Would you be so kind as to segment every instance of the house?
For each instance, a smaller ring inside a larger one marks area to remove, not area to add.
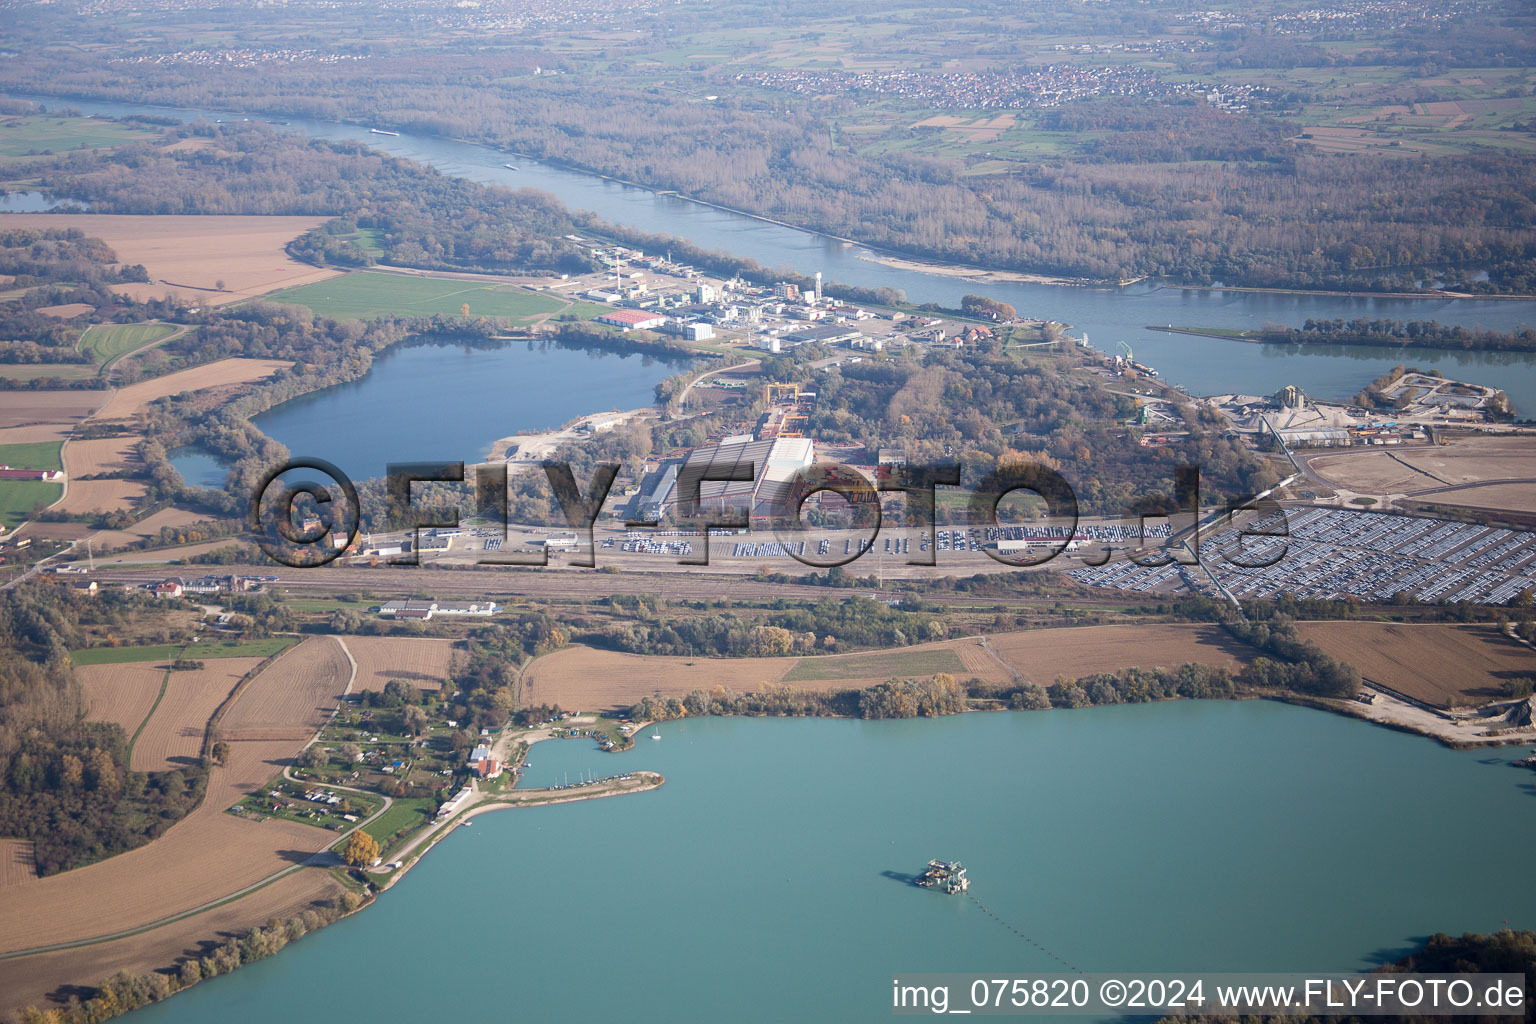
[[[469,767],[479,777],[488,779],[497,777],[502,773],[503,767],[502,763],[492,756],[491,748],[485,744],[480,744],[475,747],[468,760]]]
[[[178,599],[183,596],[184,588],[181,580],[173,578],[165,580],[153,586],[152,591],[157,599]]]

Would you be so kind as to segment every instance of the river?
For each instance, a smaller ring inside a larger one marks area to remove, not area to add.
[[[1122,288],[1096,288],[1020,283],[972,283],[944,274],[890,268],[873,261],[869,250],[834,239],[547,164],[483,146],[429,136],[372,134],[370,128],[294,118],[287,127],[317,138],[354,140],[477,182],[544,189],[575,209],[589,210],[614,223],[686,239],[698,245],[809,274],[821,271],[827,280],[872,287],[887,286],[904,290],[911,301],[956,305],[966,292],[982,293],[1014,305],[1022,315],[1068,322],[1097,348],[1113,352],[1121,340],[1133,346],[1138,359],[1159,369],[1163,378],[1184,386],[1191,394],[1270,394],[1291,383],[1324,400],[1346,398],[1400,361],[1505,390],[1521,414],[1536,417],[1536,355],[1346,347],[1300,350],[1148,331],[1148,324],[1250,329],[1272,321],[1297,327],[1308,318],[1367,317],[1428,320],[1506,330],[1536,322],[1536,303],[1517,300],[1421,298],[1405,299],[1205,290],[1143,283]],[[214,120],[240,116],[218,111],[176,109],[102,101],[29,96],[34,100],[109,116],[140,113]]]
[[[547,1021],[621,1016],[627,1021],[850,1021],[888,1018],[890,975],[916,971],[1054,972],[1062,967],[964,899],[917,889],[903,881],[934,857],[964,861],[977,896],[1003,921],[1084,971],[1357,970],[1406,951],[1429,933],[1489,930],[1536,921],[1536,888],[1521,884],[1536,831],[1531,775],[1508,767],[1508,753],[1449,751],[1426,740],[1287,705],[1256,701],[1177,703],[899,721],[705,719],[666,724],[629,754],[602,755],[585,739],[535,745],[527,780],[535,784],[644,767],[665,773],[666,786],[642,795],[483,815],[445,840],[374,906],[273,957],[142,1012],[145,1023],[494,1018]]]

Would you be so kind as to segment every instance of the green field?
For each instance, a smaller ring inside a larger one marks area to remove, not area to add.
[[[19,469],[58,470],[62,468],[61,455],[61,444],[57,441],[0,445],[0,464]]]
[[[436,809],[436,801],[430,798],[402,798],[396,800],[388,810],[366,826],[364,830],[379,842],[381,851],[387,851],[394,841],[403,837],[429,821]]]
[[[70,661],[76,666],[82,666],[165,660],[173,660],[178,657],[203,660],[230,657],[267,657],[277,653],[298,642],[297,638],[270,638],[256,640],[234,641],[205,641],[185,646],[173,644],[150,645],[133,647],[112,647],[81,649],[70,652]]]
[[[469,281],[417,277],[361,271],[265,296],[263,301],[305,305],[318,315],[342,319],[361,319],[389,315],[460,315],[466,303],[471,316],[491,316],[525,320],[563,309],[564,301],[532,293],[515,285],[495,284],[480,285]]]
[[[8,529],[12,529],[30,517],[33,509],[39,502],[47,506],[58,500],[62,493],[62,484],[40,481],[0,480],[0,520]]]
[[[14,158],[49,153],[62,153],[73,150],[115,146],[151,137],[154,133],[93,118],[63,118],[40,116],[20,116],[0,119],[0,157]]]
[[[173,334],[176,328],[163,324],[140,323],[133,324],[94,325],[86,330],[80,340],[80,350],[93,356],[99,364],[104,364],[124,353]]]
[[[802,659],[781,681],[790,682],[887,677],[906,677],[927,676],[939,673],[957,674],[964,672],[964,666],[957,654],[952,650],[942,648],[917,651],[894,651],[847,657],[814,657]]]
[[[62,493],[62,485],[58,483],[29,480],[0,480],[0,521],[10,530],[31,516],[33,508],[40,502],[50,504],[58,499]],[[19,469],[57,470],[62,468],[59,441],[0,445],[0,464]]]

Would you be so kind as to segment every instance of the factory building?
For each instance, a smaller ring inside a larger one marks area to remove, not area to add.
[[[781,437],[773,440],[756,441],[737,438],[715,445],[694,449],[684,463],[680,478],[685,489],[693,479],[699,480],[700,511],[729,513],[747,511],[756,516],[773,515],[782,510],[789,494],[789,486],[796,473],[815,464],[813,439],[800,437]],[[743,479],[725,479],[734,475]],[[679,498],[684,491],[680,489],[676,493]]]
[[[784,335],[783,340],[787,343],[795,345],[807,343],[834,344],[853,341],[863,338],[863,333],[857,329],[844,326],[828,326],[804,328]]]
[[[597,322],[617,327],[625,331],[635,329],[650,330],[660,328],[668,322],[667,316],[645,310],[621,309],[602,314],[594,318]]]

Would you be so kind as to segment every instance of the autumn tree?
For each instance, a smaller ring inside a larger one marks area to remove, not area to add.
[[[380,854],[379,844],[373,837],[363,830],[359,829],[351,834],[344,849],[343,856],[347,863],[356,867],[361,867],[371,864]]]

